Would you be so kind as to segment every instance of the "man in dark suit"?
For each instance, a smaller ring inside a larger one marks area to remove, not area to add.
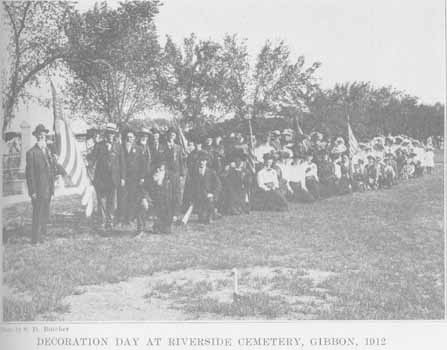
[[[220,180],[215,171],[207,166],[208,156],[206,153],[202,153],[199,157],[198,166],[193,174],[189,174],[187,186],[191,188],[192,196],[192,201],[195,209],[197,210],[199,218],[199,222],[208,224],[210,223],[213,215],[216,202],[219,197],[222,188]]]
[[[149,143],[150,131],[146,128],[143,127],[138,134],[138,144],[141,148],[143,154],[145,165],[144,164],[145,171],[145,175],[143,179],[148,180],[151,174],[152,156],[152,154]]]
[[[185,178],[187,170],[185,162],[185,156],[180,146],[175,143],[177,132],[173,127],[167,130],[167,141],[163,148],[162,153],[163,159],[165,160],[167,169],[171,180],[174,194],[174,200],[175,204],[174,209],[174,222],[177,221],[182,213],[183,190],[185,185]]]
[[[160,132],[157,128],[153,128],[151,129],[152,133],[152,137],[150,145],[151,157],[151,161],[154,163],[158,163],[162,161],[163,159],[162,153],[163,149],[162,150],[163,146],[161,145],[160,138]]]
[[[32,226],[32,231],[31,242],[34,244],[41,240],[41,236],[46,234],[47,225],[49,217],[49,210],[51,198],[54,193],[54,187],[56,171],[56,163],[50,151],[47,146],[47,142],[46,138],[49,130],[43,125],[39,123],[33,133],[37,140],[36,144],[26,153],[26,170],[25,170],[29,196],[31,197],[33,207]]]
[[[135,219],[137,215],[139,191],[141,190],[146,173],[146,163],[143,154],[142,147],[136,144],[135,139],[135,133],[130,130],[124,135],[123,146],[124,163],[126,168],[125,185],[119,190],[120,196],[119,218],[123,224],[128,225]],[[138,226],[137,231],[140,232],[140,220],[138,220]]]
[[[105,129],[105,139],[95,145],[90,157],[95,166],[95,171],[93,183],[97,192],[98,207],[103,229],[111,229],[113,217],[116,206],[116,201],[117,189],[125,185],[126,172],[124,155],[121,145],[114,141],[117,131],[116,124],[108,123]]]

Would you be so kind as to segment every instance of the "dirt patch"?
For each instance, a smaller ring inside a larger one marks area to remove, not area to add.
[[[235,276],[233,270],[188,269],[169,272],[157,272],[150,276],[133,278],[125,282],[79,287],[75,294],[64,299],[63,303],[69,311],[65,313],[48,313],[40,316],[38,320],[78,321],[125,320],[148,320],[155,321],[201,319],[264,318],[261,308],[271,300],[281,304],[284,309],[296,308],[295,312],[287,313],[298,319],[314,318],[314,314],[302,311],[310,306],[318,308],[327,308],[330,297],[324,295],[326,291],[316,286],[335,274],[330,272],[314,270],[301,270],[279,267],[255,266],[255,267],[237,269],[238,281],[238,295],[234,293]],[[293,289],[291,285],[300,284],[301,278],[306,289]]]
[[[69,296],[63,300],[63,304],[68,305],[69,312],[60,314],[58,313],[52,313],[40,315],[37,320],[77,321],[98,321],[107,320],[126,321],[133,320],[137,321],[182,320],[187,319],[181,312],[170,309],[168,303],[156,298],[145,298],[148,290],[148,277],[142,277],[140,278],[134,278],[128,281],[114,284],[107,284],[81,287],[77,290],[75,295]]]

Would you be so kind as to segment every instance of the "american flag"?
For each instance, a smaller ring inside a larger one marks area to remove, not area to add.
[[[82,196],[81,202],[85,209],[86,216],[90,216],[93,212],[94,190],[87,172],[86,166],[78,143],[71,129],[70,124],[63,116],[61,104],[57,97],[56,90],[52,82],[51,81],[51,86],[53,102],[54,128],[56,139],[56,148],[57,162],[64,170],[72,186],[77,188]]]
[[[348,129],[349,149],[349,155],[351,159],[354,155],[355,155],[360,152],[360,147],[358,142],[354,134],[350,125],[349,120],[348,123]]]

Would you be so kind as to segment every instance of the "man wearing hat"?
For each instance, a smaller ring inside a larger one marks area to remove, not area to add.
[[[115,123],[108,123],[104,131],[105,135],[104,140],[96,144],[92,153],[91,158],[95,166],[95,170],[93,183],[97,194],[98,207],[101,220],[102,228],[107,229],[111,229],[116,203],[117,190],[125,185],[126,172],[125,161],[122,146],[115,141],[115,137],[118,131]]]
[[[157,163],[161,161],[163,159],[162,152],[163,151],[160,139],[160,130],[156,128],[152,128],[151,131],[152,135],[152,139],[150,144],[151,158],[151,159],[153,163]]]
[[[204,152],[199,155],[198,162],[198,166],[188,179],[188,185],[191,189],[191,196],[192,202],[199,215],[199,221],[206,224],[210,223],[213,215],[214,215],[216,202],[219,197],[221,190],[221,182],[215,171],[207,166],[208,161],[209,159],[207,154]]]
[[[94,174],[94,165],[91,158],[96,145],[96,144],[100,142],[101,140],[100,130],[95,128],[91,128],[87,130],[86,135],[85,145],[86,149],[87,171],[89,175],[90,178],[93,178]]]
[[[138,144],[141,148],[144,159],[145,165],[144,163],[145,173],[145,179],[150,177],[151,172],[151,168],[152,158],[151,150],[149,144],[150,130],[144,127],[138,132],[139,139],[138,140]]]
[[[33,208],[32,223],[32,230],[31,241],[33,245],[42,240],[40,236],[46,234],[47,225],[49,217],[49,210],[51,198],[54,193],[54,187],[56,172],[56,163],[50,151],[47,146],[46,138],[49,132],[43,124],[38,124],[32,134],[36,137],[37,141],[35,145],[26,153],[26,167],[25,172],[29,195],[31,198]]]
[[[120,187],[119,194],[119,211],[118,209],[119,218],[124,225],[129,225],[136,217],[137,221],[137,234],[143,230],[142,221],[138,211],[139,205],[137,198],[144,182],[144,179],[147,174],[146,163],[142,149],[135,141],[135,133],[130,129],[124,134],[122,146],[126,172],[125,185]]]
[[[177,136],[177,131],[172,127],[167,130],[167,141],[162,150],[162,156],[166,163],[166,167],[170,175],[175,199],[174,217],[174,221],[177,221],[182,212],[182,202],[185,177],[187,170],[183,153],[180,146],[175,143]]]

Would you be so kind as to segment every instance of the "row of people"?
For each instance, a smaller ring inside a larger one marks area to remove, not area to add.
[[[236,215],[255,210],[287,210],[289,200],[312,201],[333,195],[389,187],[402,180],[431,173],[434,166],[433,147],[405,137],[381,138],[360,145],[360,150],[350,160],[343,138],[338,138],[330,142],[317,133],[299,138],[289,130],[275,131],[259,138],[245,139],[241,133],[230,134],[227,138],[220,137],[191,140],[182,147],[177,143],[177,130],[170,128],[162,138],[158,129],[120,132],[114,124],[108,124],[101,134],[93,132],[86,158],[97,196],[99,221],[104,229],[136,221],[138,233],[144,231],[148,215],[155,216],[154,232],[169,232],[171,225],[195,210],[201,222],[208,223],[221,215]],[[33,132],[37,139],[36,145],[27,152],[26,176],[28,189],[33,205],[32,240],[34,244],[46,229],[50,199],[54,192],[54,181],[57,174],[64,174],[48,146],[47,137],[49,130],[39,124]]]
[[[159,131],[143,129],[136,133],[130,130],[120,134],[115,125],[108,125],[104,131],[104,140],[98,139],[87,156],[93,176],[98,202],[98,207],[103,229],[109,229],[114,224],[128,224],[136,219],[138,233],[143,232],[149,206],[156,218],[154,232],[169,232],[172,222],[179,222],[185,213],[197,212],[200,222],[208,223],[223,214],[230,215],[246,213],[252,210],[287,210],[288,201],[312,201],[335,195],[393,186],[400,179],[417,176],[421,168],[426,168],[429,173],[434,161],[422,164],[418,157],[420,145],[415,140],[379,138],[372,144],[360,144],[361,150],[350,160],[343,138],[328,142],[318,133],[296,139],[291,130],[274,131],[257,139],[246,140],[241,133],[232,133],[227,138],[220,137],[191,140],[182,147],[176,142],[178,137],[177,129],[169,128],[162,143]],[[424,154],[430,154],[431,150],[427,147]],[[119,143],[115,139],[117,135],[121,136]]]

